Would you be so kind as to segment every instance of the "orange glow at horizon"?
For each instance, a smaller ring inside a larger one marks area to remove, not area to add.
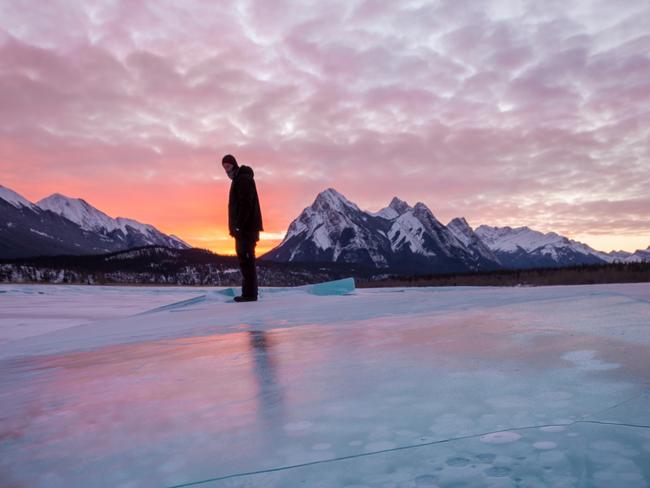
[[[227,210],[229,183],[220,181],[180,186],[158,182],[155,188],[148,188],[137,182],[120,182],[118,194],[115,186],[107,185],[97,181],[60,180],[41,185],[31,184],[27,186],[8,178],[0,181],[4,185],[34,203],[54,193],[60,193],[72,198],[81,198],[97,209],[114,218],[125,217],[153,226],[167,235],[174,235],[194,247],[206,249],[221,255],[235,255],[235,240],[229,235]],[[283,216],[274,211],[279,205],[273,205],[273,194],[261,194],[264,225],[270,231],[262,232],[256,248],[256,255],[260,256],[272,249],[280,243],[289,224],[295,216]]]
[[[209,240],[182,239],[186,242],[194,247],[205,249],[207,249],[217,254],[222,255],[235,256],[235,243],[234,239],[226,234],[224,237],[219,237]],[[276,247],[282,240],[274,240],[260,239],[256,247],[256,256],[258,257],[266,253]]]

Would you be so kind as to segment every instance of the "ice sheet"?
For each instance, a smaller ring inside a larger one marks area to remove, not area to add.
[[[195,289],[24,287],[0,288],[0,306],[21,292],[32,300],[15,303],[11,312],[27,319],[46,302],[52,304],[51,317],[59,321],[75,307],[73,299],[56,304],[67,293],[82,307],[96,299],[104,304],[95,317],[87,310],[86,324],[7,341],[0,345],[0,440],[0,481],[10,486],[341,486],[352,488],[367,486],[616,486],[647,486],[650,482],[650,284],[530,288],[443,288],[356,290],[352,295],[317,296],[304,289],[266,289],[258,303],[234,304],[221,290]],[[110,318],[111,302],[123,309]]]
[[[196,288],[186,288],[102,287],[95,287],[47,285],[30,286],[26,285],[0,285],[0,343],[30,337],[103,319],[129,316],[156,306],[168,304],[178,296],[194,296],[207,291]]]

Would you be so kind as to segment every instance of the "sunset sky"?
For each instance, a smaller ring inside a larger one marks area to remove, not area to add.
[[[375,212],[397,196],[412,204],[422,200],[442,223],[463,215],[471,225],[522,226],[563,234],[601,250],[646,248],[650,243],[650,4],[649,0],[408,1],[228,1],[28,1],[0,0],[0,183],[35,201],[55,192],[82,198],[112,216],[128,216],[179,236],[193,245],[231,254],[235,246],[227,234],[226,206],[229,182],[220,166],[221,155],[231,153],[254,169],[267,232],[258,248],[261,253],[279,243],[289,224],[323,190],[332,186],[363,208]]]

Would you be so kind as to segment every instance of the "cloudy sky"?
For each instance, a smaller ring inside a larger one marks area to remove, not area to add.
[[[229,184],[218,162],[228,151],[255,170],[267,230],[260,252],[279,242],[291,221],[323,190],[332,186],[366,210],[377,211],[397,195],[411,204],[422,200],[443,223],[463,215],[471,225],[527,226],[544,231],[555,231],[604,250],[647,248],[650,240],[650,3],[646,0],[378,1],[374,0],[294,1],[30,1],[0,0],[0,182],[34,201],[56,192],[82,198],[113,216],[126,216],[150,223],[193,244],[223,252],[234,251],[226,230],[226,203]]]

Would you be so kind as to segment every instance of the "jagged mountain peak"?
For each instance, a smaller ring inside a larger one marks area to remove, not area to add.
[[[319,260],[354,263],[364,261],[365,265],[378,266],[386,265],[382,248],[388,245],[385,235],[377,238],[376,233],[379,223],[368,214],[333,188],[329,188],[318,194],[313,204],[305,208],[297,218],[292,221],[282,242],[267,254],[268,258],[286,261],[315,261]]]
[[[398,198],[396,195],[391,201],[389,204],[389,208],[391,208],[401,214],[411,209],[411,208],[407,202]]]
[[[371,213],[371,215],[383,218],[389,220],[393,220],[397,218],[412,209],[408,203],[402,200],[395,196],[390,202],[388,206],[374,213]]]
[[[447,227],[454,226],[452,227],[463,228],[468,228],[472,230],[471,226],[468,223],[464,217],[456,217],[451,220],[447,225]]]
[[[449,222],[446,227],[466,246],[474,240],[479,238],[471,227],[467,222],[464,217],[456,217]]]
[[[456,217],[447,224],[447,227],[461,244],[472,252],[473,255],[478,259],[487,259],[501,264],[497,257],[476,233],[468,223],[464,217]]]
[[[350,202],[347,198],[335,189],[330,187],[322,191],[317,195],[316,199],[338,200],[345,202]]]
[[[334,210],[341,211],[345,211],[346,208],[350,208],[355,210],[360,211],[356,204],[350,201],[338,191],[333,188],[328,188],[318,194],[312,206],[320,209],[329,207]]]
[[[418,218],[423,218],[434,222],[438,225],[443,226],[437,219],[427,205],[421,202],[417,202],[413,208],[413,214]]]

